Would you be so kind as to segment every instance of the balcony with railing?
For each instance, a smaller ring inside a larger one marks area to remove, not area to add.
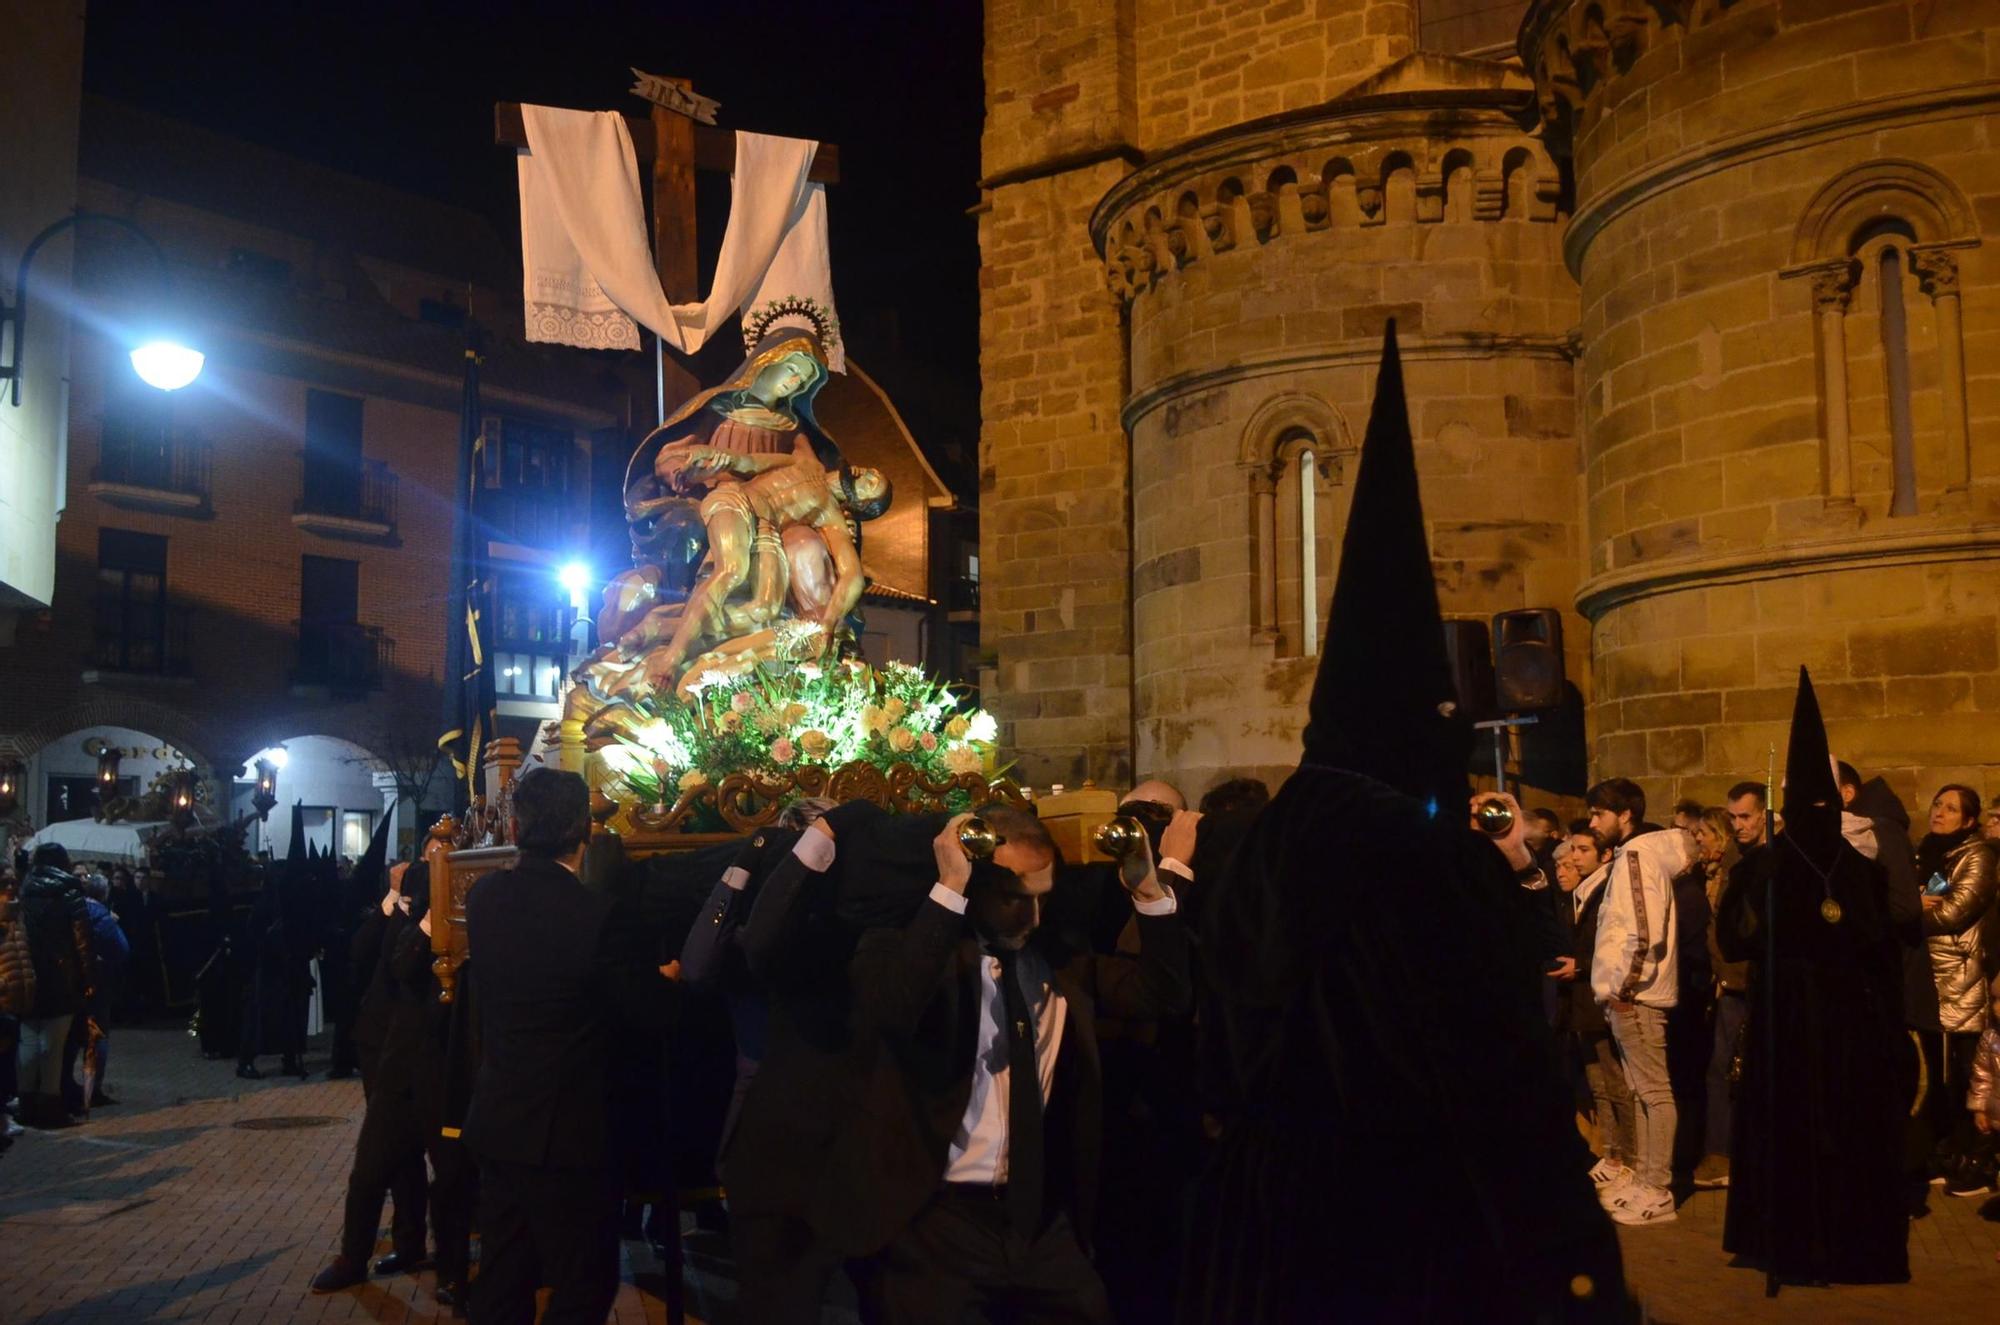
[[[388,542],[395,537],[400,480],[383,461],[368,460],[357,466],[317,464],[309,456],[305,466],[305,479],[300,497],[295,503],[293,523],[303,529],[331,537]]]
[[[108,438],[91,476],[89,491],[94,497],[116,507],[199,516],[210,515],[212,449],[207,442],[192,437],[178,436],[141,441],[121,441]]]
[[[394,641],[386,636],[381,628],[351,623],[300,623],[296,665],[290,679],[295,697],[357,698],[381,689],[394,664]]]
[[[566,550],[574,543],[578,527],[586,518],[580,503],[563,492],[541,487],[485,489],[478,494],[478,516],[493,541],[540,549]]]
[[[94,630],[81,678],[84,685],[126,681],[153,682],[183,682],[192,676],[190,641],[195,635],[195,609],[183,603],[148,604],[117,593],[101,593],[94,604]]]

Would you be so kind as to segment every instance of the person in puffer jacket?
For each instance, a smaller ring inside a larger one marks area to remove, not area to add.
[[[1996,873],[1996,846],[1978,836],[1980,798],[1971,788],[1947,784],[1932,800],[1928,833],[1917,846],[1917,874],[1923,893],[1924,925],[1940,1007],[1942,1088],[1934,1094],[1936,1134],[1943,1138],[1935,1158],[1945,1172],[1974,1145],[1975,1137],[1969,1117],[1957,1104],[1959,1086],[1967,1080],[1979,1037],[1987,1025],[1988,985],[2000,947],[2000,873]]]
[[[2000,980],[1990,990],[1993,996],[1988,1024],[1980,1038],[1973,1058],[1965,1102],[1972,1125],[1980,1136],[1973,1152],[1955,1180],[1947,1183],[1947,1189],[1954,1195],[1984,1195],[2000,1180],[2000,1138]]]
[[[61,1097],[63,1052],[71,1020],[96,990],[98,973],[89,939],[89,915],[80,883],[69,871],[67,852],[60,846],[51,844],[37,847],[21,891],[21,903],[36,985],[33,1004],[21,1021],[17,1058],[22,1123],[39,1127],[62,1127],[71,1121]]]

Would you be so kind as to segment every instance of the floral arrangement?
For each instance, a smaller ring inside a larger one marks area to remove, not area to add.
[[[965,707],[952,688],[905,664],[891,662],[879,670],[858,659],[772,662],[741,676],[712,676],[686,700],[665,697],[646,706],[652,721],[605,752],[631,797],[644,804],[668,806],[735,773],[763,774],[776,780],[804,765],[835,769],[856,761],[884,770],[909,764],[934,781],[970,772],[992,777],[996,720],[982,710]]]

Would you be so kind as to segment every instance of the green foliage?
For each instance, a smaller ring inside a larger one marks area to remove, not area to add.
[[[981,710],[967,707],[951,686],[902,663],[875,669],[857,659],[827,662],[781,661],[763,665],[746,676],[715,679],[686,701],[665,697],[643,706],[653,721],[611,754],[622,771],[622,785],[634,801],[652,805],[672,804],[683,794],[736,773],[751,772],[777,778],[805,764],[834,769],[859,760],[885,771],[909,764],[936,781],[966,771],[992,776],[995,721]]]

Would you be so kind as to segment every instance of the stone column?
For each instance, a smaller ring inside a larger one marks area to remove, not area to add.
[[[1936,314],[1944,410],[1946,466],[1944,492],[1947,501],[1962,500],[1970,487],[1970,451],[1965,364],[1958,268],[1954,254],[1944,249],[1922,246],[1909,249],[1911,262],[1924,292],[1932,298]]]
[[[1851,505],[1853,500],[1849,407],[1844,320],[1856,281],[1856,263],[1845,259],[1817,265],[1809,269],[1818,331],[1818,351],[1821,373],[1824,489],[1828,505]]]
[[[1276,475],[1272,467],[1260,464],[1247,467],[1253,502],[1253,519],[1255,532],[1257,607],[1252,636],[1258,643],[1272,643],[1278,638],[1276,531]]]

